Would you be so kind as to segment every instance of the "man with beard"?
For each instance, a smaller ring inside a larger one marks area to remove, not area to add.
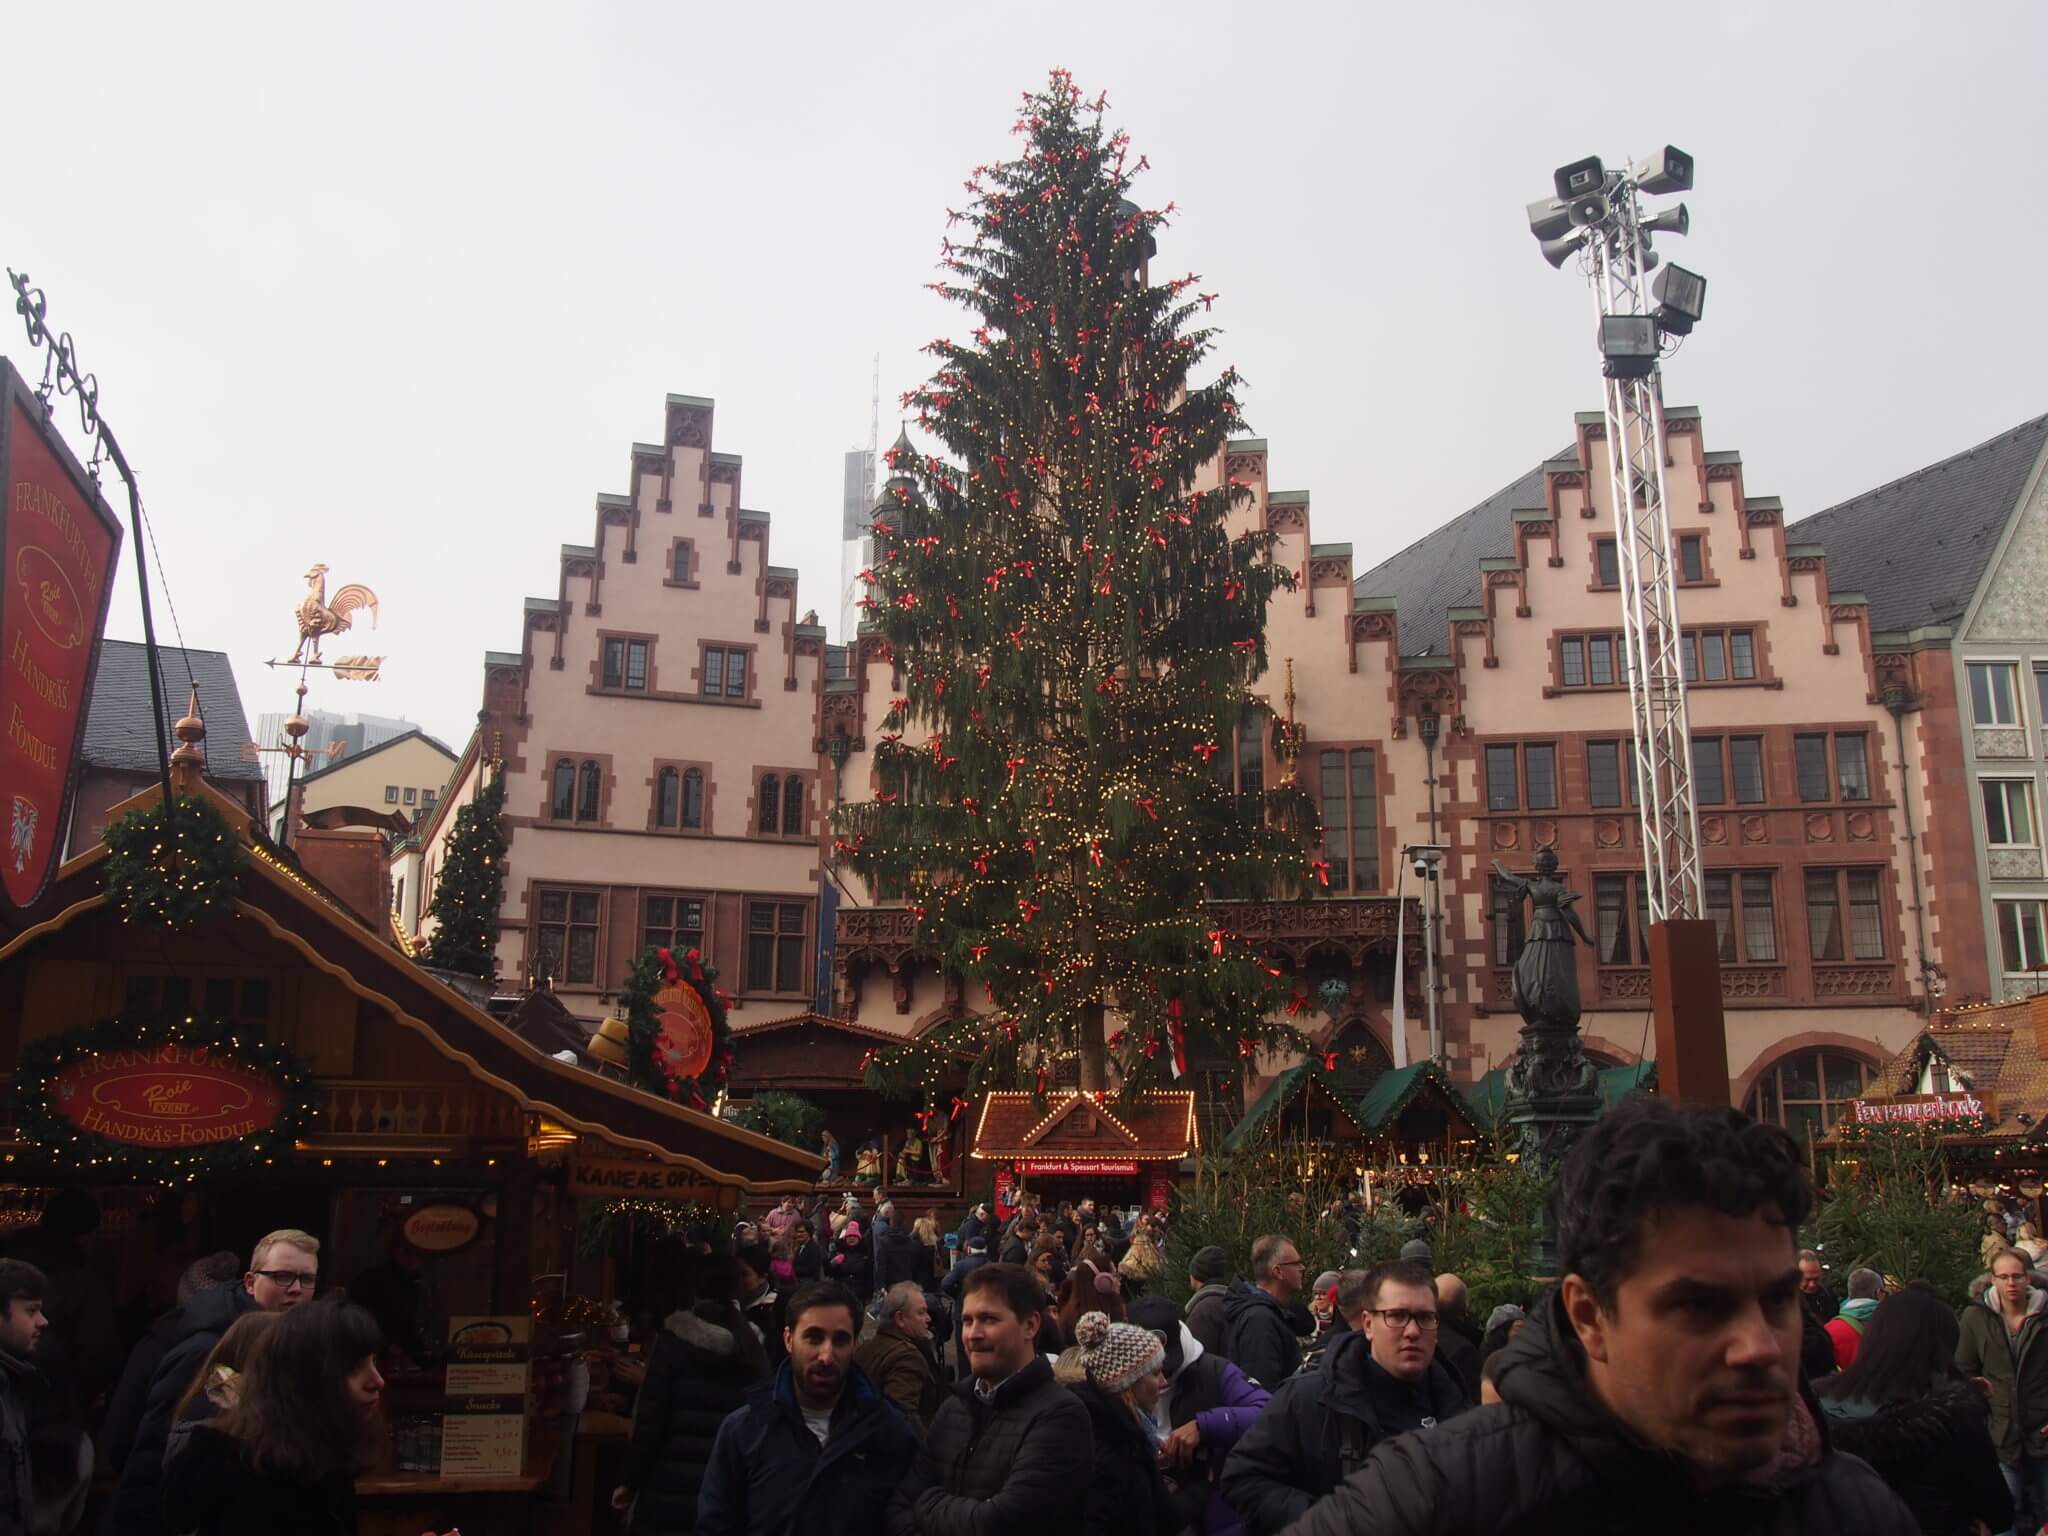
[[[1801,1304],[1794,1235],[1814,1203],[1802,1152],[1786,1133],[1735,1111],[1632,1097],[1585,1132],[1565,1164],[1554,1197],[1561,1282],[1491,1366],[1500,1400],[1426,1432],[1393,1439],[1288,1530],[1291,1536],[1396,1536],[1538,1530],[1751,1533],[1799,1530],[1812,1536],[1909,1536],[1919,1525],[1866,1463],[1830,1451],[1813,1402],[1797,1383]]]
[[[787,1357],[774,1376],[720,1426],[698,1499],[695,1528],[700,1536],[880,1536],[888,1500],[909,1469],[918,1442],[910,1424],[853,1361],[862,1310],[852,1293],[834,1281],[804,1285],[790,1299],[783,1343]]]

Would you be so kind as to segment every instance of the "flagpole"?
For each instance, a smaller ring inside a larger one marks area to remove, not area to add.
[[[1392,1055],[1395,1069],[1405,1068],[1409,1064],[1406,1034],[1405,987],[1405,905],[1404,890],[1407,859],[1403,856],[1397,869],[1396,903],[1397,911],[1396,950],[1393,989]]]

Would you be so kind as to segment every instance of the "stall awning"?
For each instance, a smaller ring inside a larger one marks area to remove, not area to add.
[[[1200,1148],[1193,1092],[1171,1090],[1148,1092],[1126,1099],[1071,1090],[1043,1102],[1024,1092],[994,1092],[984,1097],[969,1155],[982,1160],[1015,1163],[1023,1175],[1132,1175],[1143,1166],[1177,1162]]]
[[[1306,1062],[1279,1072],[1222,1140],[1222,1151],[1235,1152],[1255,1144],[1262,1135],[1291,1123],[1306,1124],[1310,1110],[1319,1105],[1328,1108],[1340,1139],[1362,1138],[1366,1131],[1359,1119],[1358,1106],[1337,1094],[1327,1076],[1316,1071],[1313,1064]]]
[[[1358,1104],[1357,1118],[1369,1138],[1376,1140],[1388,1135],[1401,1115],[1420,1097],[1437,1101],[1447,1114],[1468,1127],[1475,1139],[1485,1133],[1471,1104],[1446,1072],[1432,1062],[1424,1061],[1381,1074]]]

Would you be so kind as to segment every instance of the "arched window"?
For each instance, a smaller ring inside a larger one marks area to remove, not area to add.
[[[791,775],[784,785],[783,832],[787,835],[800,835],[804,832],[805,784],[801,775]]]
[[[672,828],[678,825],[680,789],[678,770],[671,767],[664,767],[658,771],[656,790],[656,825],[663,828]]]
[[[1265,786],[1265,742],[1267,722],[1266,712],[1253,703],[1248,702],[1242,707],[1235,746],[1236,793],[1241,796],[1255,798],[1263,795]]]
[[[568,759],[557,760],[553,772],[550,813],[553,820],[570,820],[574,813],[575,782],[576,772],[574,761]]]
[[[1802,1140],[1826,1134],[1851,1101],[1860,1096],[1875,1072],[1868,1063],[1846,1052],[1808,1049],[1790,1053],[1763,1069],[1744,1104],[1745,1111],[1762,1121],[1780,1125]]]
[[[1346,1024],[1333,1039],[1330,1050],[1337,1060],[1333,1072],[1334,1086],[1338,1096],[1354,1109],[1379,1077],[1391,1068],[1391,1062],[1384,1047],[1363,1020],[1354,1019]]]
[[[759,784],[757,804],[757,819],[759,831],[770,834],[777,832],[781,805],[779,776],[771,773],[763,775]]]
[[[601,780],[599,764],[592,760],[585,760],[581,768],[575,820],[593,822],[599,819]]]
[[[701,770],[692,768],[685,771],[682,782],[682,826],[687,829],[702,829],[704,822],[704,777]]]

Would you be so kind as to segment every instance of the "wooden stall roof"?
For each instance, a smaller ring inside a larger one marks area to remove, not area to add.
[[[247,850],[235,909],[356,996],[381,1009],[478,1080],[511,1096],[524,1109],[629,1153],[695,1169],[715,1182],[743,1182],[757,1193],[808,1191],[824,1163],[820,1157],[589,1071],[554,1060],[442,983],[412,960],[308,879],[258,835],[245,811],[193,774],[174,769],[174,792],[206,796],[236,830]],[[0,946],[0,962],[85,914],[108,904],[100,869],[108,854],[101,844],[69,860],[58,873],[56,914]],[[153,784],[112,811],[113,816],[160,803],[161,789]]]
[[[1303,1062],[1277,1074],[1222,1141],[1222,1151],[1231,1152],[1253,1146],[1271,1125],[1282,1122],[1288,1111],[1300,1102],[1304,1111],[1317,1098],[1334,1109],[1361,1139],[1365,1134],[1356,1103],[1345,1101],[1325,1075],[1317,1073],[1313,1063]]]
[[[1200,1147],[1193,1091],[1157,1090],[1126,1100],[1069,1089],[1042,1102],[1027,1092],[993,1092],[984,1097],[970,1150],[971,1157],[990,1160],[1051,1159],[1067,1157],[1108,1158],[1129,1162],[1178,1162]]]
[[[1862,1097],[1876,1101],[1920,1093],[1933,1063],[1945,1064],[1954,1087],[1996,1099],[1998,1120],[1985,1135],[1953,1140],[2014,1143],[2037,1141],[2048,1135],[2048,997],[2039,996],[1942,1012],[1882,1067]]]

